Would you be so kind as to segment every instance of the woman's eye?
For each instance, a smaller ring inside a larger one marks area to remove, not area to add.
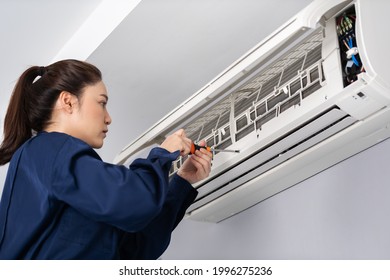
[[[103,101],[99,103],[103,106],[101,107],[106,107],[107,104],[108,103]]]

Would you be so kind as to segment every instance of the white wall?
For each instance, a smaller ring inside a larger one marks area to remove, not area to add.
[[[264,201],[242,213],[217,224],[213,224],[184,220],[174,232],[172,243],[161,259],[390,259],[390,143],[390,139],[379,144],[318,174],[295,186]]]

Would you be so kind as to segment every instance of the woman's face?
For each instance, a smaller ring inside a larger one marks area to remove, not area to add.
[[[73,122],[72,135],[84,141],[94,148],[101,148],[103,145],[103,141],[108,131],[108,126],[112,121],[106,107],[108,100],[108,96],[106,88],[103,82],[101,81],[93,85],[86,86],[73,114]]]

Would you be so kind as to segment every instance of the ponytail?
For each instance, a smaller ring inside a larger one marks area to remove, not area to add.
[[[4,120],[4,132],[3,140],[0,146],[0,166],[8,163],[17,149],[27,140],[31,138],[34,132],[41,132],[50,123],[53,107],[59,95],[62,91],[68,91],[80,98],[85,86],[95,84],[101,80],[101,72],[94,66],[86,62],[75,60],[64,60],[52,64],[46,67],[33,66],[29,68],[21,75],[14,88]]]
[[[4,138],[0,148],[0,165],[3,165],[10,161],[13,154],[19,146],[32,136],[32,132],[29,125],[26,105],[28,97],[28,89],[36,77],[36,67],[32,67],[23,73],[16,84],[11,97],[4,121]]]

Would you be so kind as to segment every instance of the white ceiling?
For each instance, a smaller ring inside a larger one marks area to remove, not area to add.
[[[0,72],[0,121],[2,122],[13,85],[23,70],[32,65],[46,65],[57,59],[68,57],[88,60],[100,68],[109,91],[110,99],[108,107],[113,120],[105,145],[99,152],[104,160],[111,161],[120,150],[165,115],[211,80],[247,51],[308,4],[311,0],[125,0],[0,0],[1,41],[0,48],[1,63]]]

